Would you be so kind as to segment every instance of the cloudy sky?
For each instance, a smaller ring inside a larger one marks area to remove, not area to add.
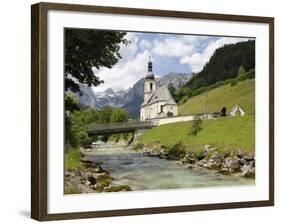
[[[111,69],[103,68],[98,71],[94,70],[95,74],[103,80],[105,83],[93,88],[94,92],[101,92],[110,87],[116,91],[125,90],[134,85],[135,82],[144,77],[147,70],[147,63],[150,55],[152,57],[153,65],[153,71],[155,76],[162,76],[171,72],[188,73],[200,71],[212,55],[215,50],[224,45],[248,40],[245,38],[221,37],[208,36],[186,35],[165,34],[145,33],[128,32],[126,38],[131,42],[126,46],[121,44],[120,52],[122,57],[116,65]]]

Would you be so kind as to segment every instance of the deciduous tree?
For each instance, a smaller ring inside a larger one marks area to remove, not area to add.
[[[120,44],[126,44],[128,43],[125,37],[126,33],[124,32],[94,30],[84,29],[79,29],[69,28],[65,30],[65,47],[64,51],[65,57],[65,90],[70,90],[74,92],[79,91],[79,86],[77,82],[91,86],[97,86],[103,81],[94,74],[93,68],[98,69],[102,67],[110,68],[117,63],[121,56],[119,52]]]

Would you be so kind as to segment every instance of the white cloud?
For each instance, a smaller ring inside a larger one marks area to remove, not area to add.
[[[180,59],[180,63],[184,64],[188,64],[191,66],[192,72],[197,72],[201,71],[203,67],[209,60],[215,51],[217,49],[227,44],[235,43],[245,41],[249,39],[241,38],[235,38],[223,37],[215,41],[211,41],[205,49],[200,53],[196,52],[191,55],[187,55],[183,57]]]
[[[150,49],[152,46],[151,42],[147,40],[143,39],[144,40],[141,40],[139,45],[141,49],[145,49],[143,50],[147,49]]]
[[[181,57],[190,54],[194,51],[194,46],[191,44],[186,44],[183,42],[187,40],[180,36],[175,36],[177,37],[171,37],[164,39],[158,40],[156,39],[153,44],[154,44],[152,51],[155,54],[159,56],[179,57]]]
[[[140,52],[138,50],[139,39],[136,35],[132,33],[128,33],[126,38],[132,42],[127,46],[121,45],[120,52],[122,57],[117,64],[110,69],[106,68],[102,68],[94,73],[101,79],[105,82],[97,87],[93,87],[94,92],[100,92],[104,91],[108,88],[114,89],[114,91],[125,90],[132,86],[135,82],[144,77],[147,67],[146,65],[150,54],[147,50]]]
[[[176,57],[181,64],[189,64],[193,72],[199,72],[210,58],[216,49],[226,44],[234,43],[242,41],[245,41],[245,38],[229,38],[223,37],[216,40],[206,40],[207,36],[175,35],[174,36],[168,35],[157,35],[152,40],[142,39],[140,34],[128,32],[126,38],[131,42],[126,46],[123,44],[120,45],[120,53],[122,57],[114,67],[110,69],[106,68],[102,68],[98,71],[94,71],[97,76],[102,80],[104,80],[104,84],[101,84],[97,87],[93,87],[94,92],[101,92],[110,87],[116,91],[125,90],[132,86],[140,79],[144,77],[147,70],[147,65],[148,57],[151,55],[153,59],[161,61],[161,57]],[[202,46],[202,41],[210,41],[206,47],[202,52],[199,52],[198,47]]]
[[[119,60],[118,65],[118,66],[122,66],[129,60],[130,60],[136,56],[138,49],[139,40],[138,36],[134,33],[127,33],[126,38],[126,39],[130,41],[131,42],[127,45],[121,44],[120,47],[120,54],[122,58]]]

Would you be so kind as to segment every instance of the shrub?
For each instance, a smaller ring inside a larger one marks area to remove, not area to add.
[[[65,99],[64,97],[65,103],[65,111],[68,111],[73,112],[75,110],[79,110],[78,103],[79,105],[79,100],[76,94],[72,93],[73,92],[69,92],[65,94]]]
[[[217,82],[209,87],[211,87],[211,89],[219,87],[223,85],[224,85],[224,81],[219,81]]]
[[[82,118],[82,122],[85,124],[90,124],[95,123],[99,121],[99,115],[97,111],[93,108],[85,108],[81,113]]]
[[[125,122],[128,121],[129,117],[129,113],[124,109],[122,108],[118,108],[116,109],[111,113],[110,118],[110,122],[113,123]]]
[[[177,158],[182,157],[184,154],[185,156],[185,147],[182,143],[181,141],[177,143],[170,148],[169,147],[168,153],[173,156]]]
[[[243,66],[241,65],[238,69],[237,76],[241,75],[245,73],[245,70]]]
[[[224,84],[224,85],[231,84],[232,81],[236,79],[226,79],[224,82],[223,80]]]
[[[246,80],[247,78],[246,74],[245,73],[240,75],[236,78],[237,81],[240,82]]]
[[[80,151],[79,150],[79,149],[72,148],[68,150],[65,154],[64,161],[65,159],[65,168],[68,169],[77,168],[81,168],[82,164],[81,163],[81,159],[82,155]]]
[[[231,88],[232,87],[238,84],[237,83],[237,82],[234,78],[230,83]]]
[[[183,97],[178,101],[178,105],[181,105],[187,102],[188,98],[187,97]]]
[[[253,69],[249,70],[249,71],[245,73],[245,76],[248,78],[246,79],[251,79],[255,78],[255,71],[256,70]]]
[[[252,69],[251,70],[245,73],[239,75],[236,79],[238,82],[243,81],[247,79],[251,79],[255,78],[255,71],[256,70]]]
[[[190,134],[196,136],[200,130],[201,131],[203,129],[202,126],[202,120],[199,116],[195,116],[194,120],[192,121],[192,125],[190,130]]]
[[[93,142],[93,138],[89,137],[87,132],[87,128],[83,126],[77,125],[71,126],[70,137],[69,141],[72,147],[75,147],[82,146],[86,148]]]
[[[186,87],[183,87],[181,88],[175,92],[175,99],[177,102],[181,100],[183,98],[188,98],[192,96],[193,94],[193,93],[190,88]]]

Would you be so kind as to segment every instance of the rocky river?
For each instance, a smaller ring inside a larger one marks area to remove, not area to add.
[[[83,161],[88,164],[88,170],[84,171],[84,174],[80,172],[78,180],[83,180],[82,185],[85,184],[89,186],[83,190],[87,192],[95,192],[99,183],[95,180],[106,179],[106,184],[97,192],[108,191],[132,190],[137,191],[148,190],[167,189],[209,187],[244,185],[251,185],[255,184],[255,179],[242,177],[241,175],[235,174],[224,175],[216,170],[208,169],[201,166],[179,163],[179,161],[175,160],[162,159],[156,156],[152,156],[146,153],[135,151],[131,148],[124,145],[105,145],[107,144],[82,151],[84,155]],[[69,175],[71,176],[71,170]],[[91,184],[91,178],[93,182]]]

